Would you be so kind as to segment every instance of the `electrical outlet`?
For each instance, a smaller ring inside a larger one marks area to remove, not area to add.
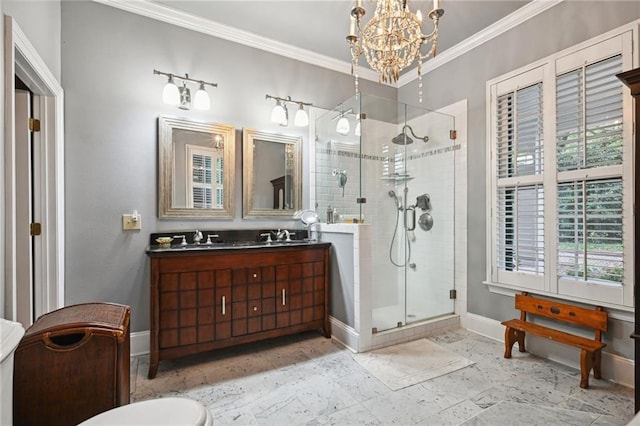
[[[122,214],[122,230],[141,230],[142,226],[141,221],[141,215],[139,214],[135,215],[131,214]],[[136,218],[136,220],[133,219]]]

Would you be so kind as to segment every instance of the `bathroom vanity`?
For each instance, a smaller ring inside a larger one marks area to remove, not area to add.
[[[329,310],[329,243],[298,241],[267,242],[237,241],[204,245],[174,245],[169,248],[149,247],[147,253],[150,258],[150,300],[151,322],[149,379],[155,378],[160,361],[231,346],[321,328],[325,337],[330,337]]]

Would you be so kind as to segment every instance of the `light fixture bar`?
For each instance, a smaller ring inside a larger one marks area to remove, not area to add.
[[[185,76],[181,76],[176,74],[168,73],[160,71],[154,69],[153,72],[154,75],[162,75],[166,76],[170,78],[196,83],[203,85],[208,85],[214,87],[218,87],[217,83],[206,82],[206,81],[190,78],[187,73]]]
[[[299,105],[307,106],[311,106],[314,104],[305,102],[294,100],[289,96],[285,98],[274,96],[267,94],[266,93],[265,98],[266,99],[273,99],[277,101],[279,101],[283,103],[293,103]]]

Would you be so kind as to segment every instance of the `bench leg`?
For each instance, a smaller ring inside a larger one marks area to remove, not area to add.
[[[595,362],[597,357],[595,353],[584,350],[582,350],[580,359],[581,373],[581,377],[580,388],[587,389],[589,385],[588,383],[589,377],[590,372],[593,367],[594,371],[594,377],[595,375]],[[600,372],[597,373],[600,375]],[[598,353],[601,351],[597,351]],[[599,365],[598,368],[599,371]]]
[[[524,332],[510,328],[511,327],[506,327],[505,332],[505,351],[504,358],[511,358],[512,347],[515,342],[518,342],[520,352],[524,352],[525,350],[524,342],[525,334]]]
[[[597,379],[601,379],[601,350],[599,350],[594,353],[593,369],[594,373],[594,377]]]

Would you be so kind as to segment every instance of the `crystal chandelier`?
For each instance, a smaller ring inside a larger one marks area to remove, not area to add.
[[[439,18],[444,14],[444,10],[440,8],[440,0],[434,0],[433,9],[428,15],[434,24],[434,30],[429,34],[424,34],[421,27],[422,23],[422,15],[419,10],[413,13],[409,10],[408,0],[377,0],[374,16],[361,28],[361,19],[365,14],[365,10],[362,6],[362,0],[357,0],[351,11],[351,22],[349,34],[346,38],[349,43],[352,57],[352,65],[351,72],[355,78],[356,93],[358,90],[358,58],[363,53],[370,66],[379,73],[379,82],[394,83],[398,81],[401,71],[418,59],[419,97],[422,103],[422,62],[431,56],[436,56]],[[423,55],[422,51],[422,45],[431,46]]]

